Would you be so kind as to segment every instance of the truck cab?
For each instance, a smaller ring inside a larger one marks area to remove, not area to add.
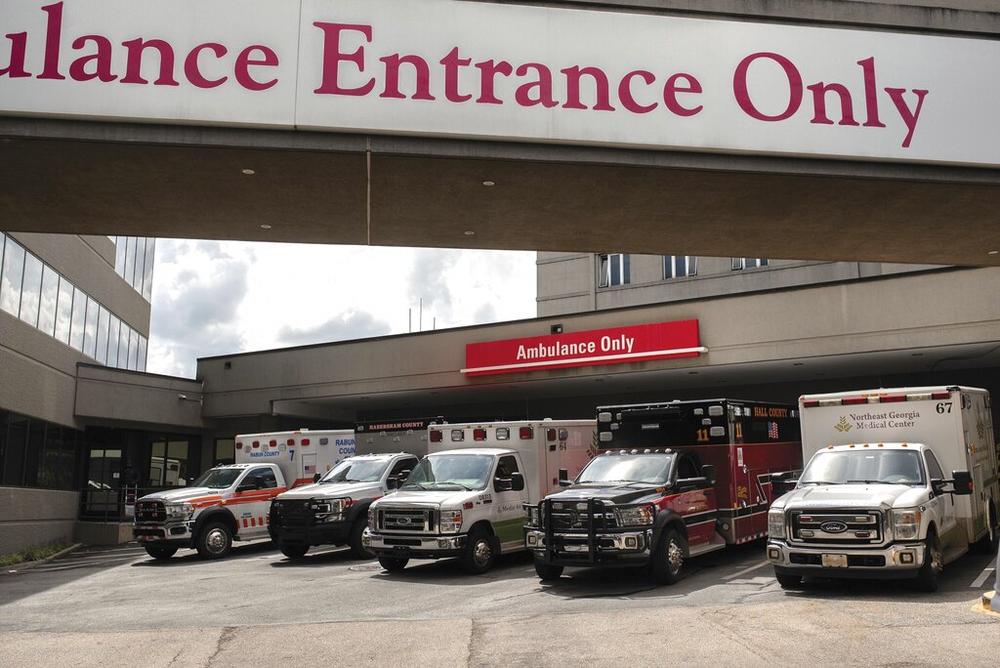
[[[285,479],[278,465],[262,463],[248,464],[244,463],[216,467],[209,470],[187,487],[159,492],[145,496],[137,501],[135,517],[134,536],[154,559],[169,559],[181,548],[195,548],[203,558],[218,558],[227,555],[234,542],[268,537],[266,523],[271,499],[287,489]]]
[[[278,495],[271,504],[268,530],[273,541],[286,556],[292,559],[302,558],[312,546],[327,544],[350,546],[352,556],[356,558],[370,558],[374,555],[362,546],[362,534],[367,524],[367,513],[372,502],[398,488],[418,464],[418,457],[408,453],[391,453],[354,456],[342,461],[313,484],[298,487]]]

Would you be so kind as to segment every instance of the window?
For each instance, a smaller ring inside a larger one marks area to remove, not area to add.
[[[214,454],[214,465],[227,464],[231,464],[235,463],[235,440],[230,438],[215,439]]]
[[[118,351],[119,347],[119,342],[121,322],[115,315],[111,314],[109,324],[107,362],[107,366],[114,367],[118,366],[119,355]]]
[[[129,342],[131,335],[131,329],[126,323],[122,322],[120,330],[117,368],[127,368]]]
[[[86,312],[85,335],[83,353],[92,358],[96,358],[96,346],[98,319],[100,309],[100,305],[93,299],[89,299]]]
[[[137,355],[137,360],[135,370],[140,371],[145,371],[146,364],[147,344],[147,339],[140,335],[139,339]]]
[[[188,441],[178,441],[158,440],[151,444],[148,485],[154,487],[169,487],[186,486],[187,480]]]
[[[930,450],[925,451],[926,462],[929,476],[931,480],[944,480],[945,476],[941,467],[936,458]]]
[[[6,242],[3,257],[3,264],[0,268],[0,309],[16,317],[19,311],[22,281],[24,268],[25,250],[8,236]]]
[[[153,268],[155,253],[155,244],[156,240],[153,238],[146,239],[145,258],[143,269],[142,286],[142,295],[146,301],[150,301],[151,297],[153,274]]]
[[[74,287],[71,283],[64,278],[60,278],[59,283],[58,299],[56,307],[55,338],[68,345],[70,334]]]
[[[664,279],[671,279],[697,275],[697,258],[694,256],[664,256],[663,263],[663,275]]]
[[[687,479],[700,477],[701,473],[699,468],[691,456],[683,456],[678,463],[678,479]]]
[[[243,482],[248,482],[260,481],[260,488],[268,489],[277,487],[276,477],[272,469],[268,468],[258,468],[250,471]]]
[[[768,266],[768,258],[732,258],[732,270],[740,270]]]
[[[133,280],[135,264],[137,237],[127,237],[126,243],[124,265],[124,271],[123,278],[131,285]]]
[[[20,308],[19,316],[21,320],[37,328],[38,321],[43,265],[39,259],[29,253],[25,257]]]
[[[602,254],[598,256],[599,265],[598,270],[598,287],[607,287],[630,284],[630,256],[627,254]]]
[[[39,319],[37,327],[50,336],[54,336],[56,320],[57,304],[59,293],[59,274],[46,265],[44,270],[41,287]]]
[[[134,275],[126,277],[129,282],[137,291],[141,292],[146,240],[145,238],[137,238],[137,242],[136,255],[134,263]]]
[[[402,471],[409,472],[418,464],[418,460],[414,458],[406,458],[401,460],[394,465],[389,473],[389,476],[398,476]]]
[[[84,342],[84,331],[86,319],[87,303],[87,295],[75,287],[74,292],[72,311],[71,327],[69,341],[70,346],[77,350],[82,351]]]
[[[96,345],[96,350],[95,359],[102,364],[107,364],[108,344],[109,318],[110,314],[108,310],[101,306],[99,310]]]
[[[517,460],[512,456],[508,455],[500,458],[496,471],[495,478],[500,480],[509,481],[513,473],[518,471]],[[494,490],[498,492],[502,491],[499,486],[496,480],[494,482]]]

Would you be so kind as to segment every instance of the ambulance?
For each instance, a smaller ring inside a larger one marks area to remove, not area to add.
[[[797,588],[805,577],[912,579],[921,590],[936,591],[942,569],[974,547],[990,554],[997,550],[1000,488],[990,396],[986,390],[956,386],[935,386],[864,390],[802,396],[799,401],[804,459],[808,462],[793,491],[776,500],[769,514],[768,560],[773,564],[777,580],[785,588]]]
[[[229,554],[233,541],[245,541],[270,537],[267,526],[272,498],[291,488],[313,482],[340,462],[355,454],[355,439],[353,430],[300,430],[235,436],[235,464],[211,468],[187,487],[153,493],[140,498],[136,504],[133,534],[153,559],[169,559],[181,548],[195,548],[201,557],[209,559],[221,558]]]
[[[534,421],[449,424],[432,425],[428,431],[428,453],[412,471],[397,491],[370,504],[367,529],[362,536],[363,547],[376,554],[382,567],[391,572],[403,570],[411,559],[458,558],[464,571],[475,574],[489,571],[499,555],[524,549],[523,528],[527,516],[523,505],[536,502],[558,486],[560,480],[579,472],[593,456],[596,440],[594,420]]]
[[[363,455],[396,452],[406,452],[423,458],[428,452],[428,429],[431,425],[445,423],[444,417],[425,418],[394,419],[362,422],[357,423],[354,428],[357,441],[357,455]]]

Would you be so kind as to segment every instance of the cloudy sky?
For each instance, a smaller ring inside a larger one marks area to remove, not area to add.
[[[535,317],[536,276],[533,252],[470,251],[177,240],[157,240],[148,371],[193,378],[198,357],[408,332],[408,308],[413,307],[413,330],[417,331],[419,299],[424,298],[424,329],[431,329],[434,316],[440,328]]]

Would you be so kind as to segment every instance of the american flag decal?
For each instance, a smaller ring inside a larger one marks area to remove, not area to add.
[[[768,424],[768,436],[770,439],[779,440],[779,428],[778,423],[774,421],[770,421]]]

